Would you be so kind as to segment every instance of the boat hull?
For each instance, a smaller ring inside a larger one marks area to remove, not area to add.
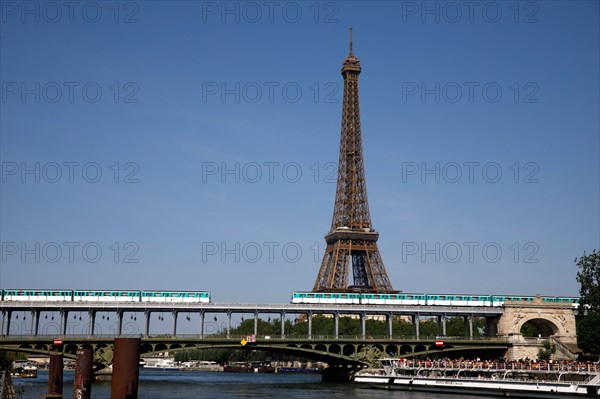
[[[458,379],[434,378],[414,378],[382,376],[356,376],[355,382],[364,384],[371,388],[390,390],[419,391],[424,392],[451,393],[466,395],[481,395],[497,397],[532,398],[546,399],[551,398],[600,398],[595,387],[590,387],[590,393],[588,393],[588,387],[580,385],[539,383],[511,381],[471,381]]]

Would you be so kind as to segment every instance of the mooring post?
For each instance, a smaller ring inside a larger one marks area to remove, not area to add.
[[[116,338],[114,341],[114,348],[113,369],[111,387],[111,399],[137,399],[139,374],[140,348],[141,338]]]
[[[74,382],[74,390],[73,399],[91,399],[91,391],[93,376],[93,356],[92,349],[79,349],[76,353],[75,373]]]
[[[48,394],[45,396],[48,398],[62,398],[63,390],[63,353],[50,354],[49,368],[48,387]]]

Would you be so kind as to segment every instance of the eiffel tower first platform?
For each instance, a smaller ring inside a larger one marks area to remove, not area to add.
[[[377,245],[379,233],[373,229],[369,209],[365,177],[358,91],[358,79],[361,69],[359,59],[353,54],[352,41],[352,28],[350,28],[350,43],[349,52],[343,63],[341,71],[344,81],[344,88],[337,186],[331,230],[325,237],[327,245],[321,266],[313,290],[315,292],[366,292],[385,293],[394,292]],[[352,279],[350,283],[350,272]]]

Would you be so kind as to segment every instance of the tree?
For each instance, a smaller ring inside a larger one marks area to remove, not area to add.
[[[582,317],[587,309],[588,312],[600,312],[600,252],[594,249],[591,254],[587,255],[585,254],[581,257],[575,260],[576,264],[580,269],[577,275],[577,280],[581,285],[580,289],[579,314]]]
[[[581,284],[580,291],[580,296],[577,320],[577,332],[578,346],[586,353],[596,355],[600,355],[600,251],[593,250],[591,254],[585,254],[581,257],[575,260],[576,264],[580,269],[577,275],[577,281]]]
[[[577,320],[577,339],[579,348],[585,353],[596,355],[600,355],[600,313],[589,313],[585,316]]]
[[[541,361],[549,361],[556,351],[556,346],[555,344],[550,342],[551,341],[544,341],[543,343],[543,347],[539,349],[538,354],[538,359]]]

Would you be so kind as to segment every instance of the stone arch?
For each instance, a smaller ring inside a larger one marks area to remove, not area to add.
[[[567,328],[566,324],[563,320],[559,320],[555,315],[549,314],[530,314],[526,316],[522,315],[520,316],[512,329],[511,333],[514,335],[521,335],[521,331],[524,325],[528,323],[532,323],[537,327],[544,331],[543,337],[555,336],[560,337],[568,337],[576,334],[575,329],[571,330]]]
[[[518,333],[522,334],[524,328],[528,325],[532,325],[539,333],[542,338],[547,338],[555,335],[559,332],[559,328],[556,324],[549,320],[544,318],[532,318],[522,323]]]
[[[520,337],[522,328],[525,323],[532,321],[542,327],[546,333],[552,332],[551,336],[561,340],[561,342],[569,342],[576,343],[576,335],[575,318],[572,304],[566,303],[544,302],[542,298],[538,296],[531,301],[525,302],[514,301],[503,303],[504,311],[498,322],[498,335],[509,338],[512,336]]]

